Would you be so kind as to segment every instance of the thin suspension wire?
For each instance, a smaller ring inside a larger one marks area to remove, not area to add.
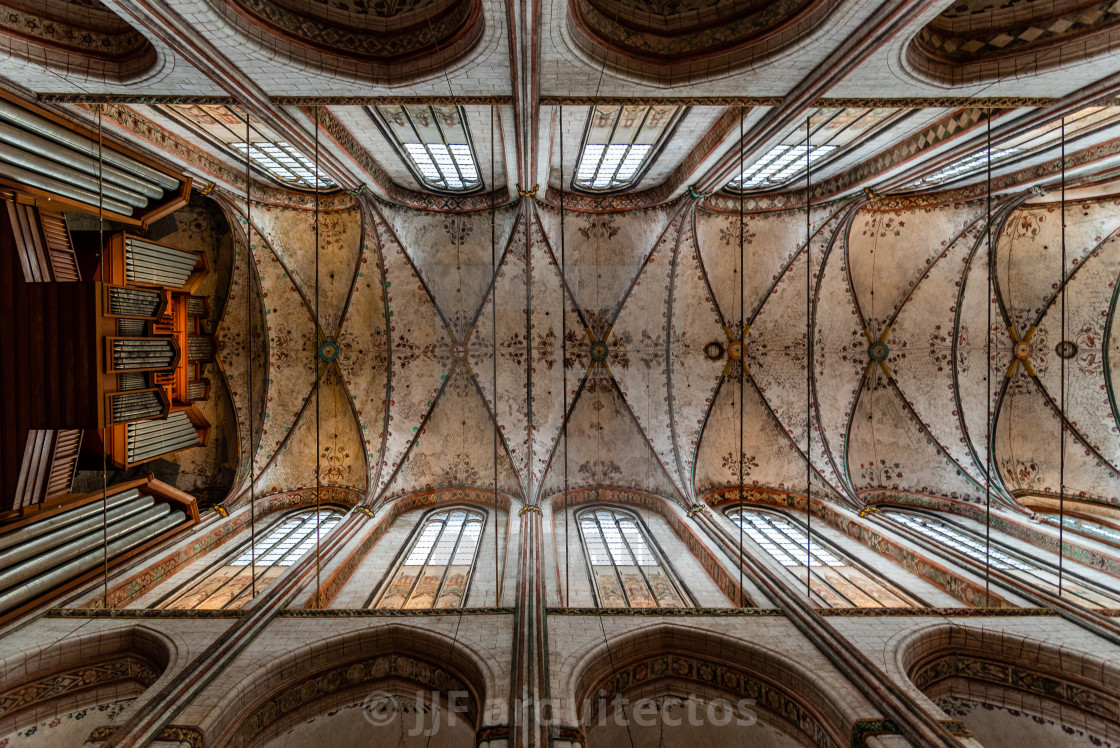
[[[1062,598],[1063,586],[1064,556],[1064,526],[1066,431],[1066,397],[1067,357],[1060,355],[1060,397],[1061,401],[1060,414],[1061,431],[1060,436],[1060,487],[1059,492],[1058,597]],[[1067,251],[1066,242],[1066,159],[1065,116],[1061,121],[1061,300],[1061,341],[1059,345],[1064,349],[1064,344],[1067,339],[1066,316],[1067,291],[1066,274]]]
[[[314,334],[317,343],[320,329],[320,297],[319,293],[320,279],[320,212],[319,181],[319,134],[320,106],[315,106],[314,136],[314,182],[315,186],[314,203],[315,281],[315,309]],[[320,504],[321,484],[320,411],[320,386],[321,374],[315,379],[315,426],[316,460],[315,481],[316,523],[315,527],[316,539],[316,608],[321,608],[321,540]],[[313,368],[317,371],[319,367],[317,344],[313,352]]]
[[[992,229],[991,134],[991,109],[987,110],[986,154],[986,226],[987,262],[988,269],[987,276],[987,322],[986,345],[987,372],[986,381],[987,390],[988,432],[986,463],[985,502],[985,592],[986,606],[991,607],[990,574],[991,550],[991,462],[993,429],[991,428],[992,418],[992,370],[991,353],[993,274],[994,260],[992,253]]]
[[[246,257],[246,334],[248,350],[246,365],[246,374],[248,393],[248,440],[247,449],[249,461],[250,495],[250,521],[251,539],[250,566],[252,583],[251,598],[256,598],[256,577],[255,562],[256,554],[255,511],[254,426],[253,418],[254,400],[252,366],[254,352],[252,322],[252,269],[253,261],[251,205],[251,169],[250,154],[251,148],[250,117],[247,109],[245,113],[246,135],[246,224],[247,234]]]
[[[101,428],[102,448],[102,518],[103,552],[103,609],[108,609],[108,545],[107,522],[107,445],[108,425]],[[104,198],[103,169],[102,107],[98,105],[97,110],[98,140],[98,220],[99,246],[101,253],[105,252],[104,236],[103,202]],[[109,280],[102,277],[103,281]]]
[[[810,214],[811,200],[811,160],[810,156],[811,116],[806,116],[806,212],[805,216],[806,238],[806,355],[806,488],[806,527],[807,531],[806,546],[807,561],[806,568],[806,594],[811,597],[811,558],[812,514],[811,489],[811,431],[812,405],[811,368],[812,347],[811,332],[811,275],[812,271],[811,258],[811,218]]]
[[[565,572],[564,605],[570,605],[570,555],[568,514],[569,508],[569,480],[567,410],[567,391],[568,393],[566,358],[566,351],[561,362],[562,378],[562,399],[564,456],[563,463],[563,510],[565,550]],[[564,130],[563,105],[559,105],[559,131],[560,179],[559,193],[560,197],[560,258],[562,281],[562,295],[566,284],[566,250],[564,209]],[[567,328],[566,323],[567,315],[562,312],[562,341],[566,341]]]
[[[744,190],[739,190],[739,197],[739,297],[740,345],[739,380],[739,465],[738,508],[740,518],[743,513],[744,481],[744,381],[746,376],[745,361],[745,269]],[[739,137],[740,175],[745,171],[744,130],[745,106],[740,106]],[[743,583],[743,564],[739,562],[739,608],[744,607]],[[744,536],[743,523],[739,522],[739,549],[742,554]]]
[[[495,105],[490,105],[490,139],[491,161],[490,179],[491,195],[490,205],[491,221],[491,252],[493,279],[492,306],[492,379],[495,419],[493,437],[494,492],[494,521],[493,525],[494,539],[495,593],[495,607],[499,607],[499,578],[498,507],[498,439],[497,406],[498,392],[497,359],[498,354],[496,320],[497,310],[498,272],[496,249],[496,212],[495,157],[496,146],[495,135]],[[507,526],[510,519],[507,512]]]

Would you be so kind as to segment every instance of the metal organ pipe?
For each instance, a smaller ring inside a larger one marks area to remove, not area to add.
[[[151,198],[160,198],[165,190],[157,184],[143,179],[113,166],[101,163],[95,158],[74,151],[57,142],[4,122],[0,120],[0,140],[9,144],[43,157],[68,165],[95,178],[102,174],[107,185],[114,184],[122,189]]]
[[[102,506],[100,501],[87,504],[52,516],[16,530],[0,535],[0,550],[8,548],[14,545],[21,544],[74,522],[93,516],[101,517]],[[140,496],[139,490],[133,488],[107,497],[107,504],[110,509]]]
[[[91,157],[98,157],[98,143],[66,128],[5,101],[0,100],[0,119],[41,134],[53,140]],[[103,161],[146,180],[159,185],[166,190],[175,190],[180,186],[178,181],[128,156],[109,149],[103,149]]]
[[[56,193],[83,203],[91,205],[98,205],[98,194],[74,186],[54,178],[24,169],[14,165],[9,165],[3,168],[4,173],[16,181],[41,189]],[[124,215],[132,215],[132,206],[107,197],[102,201],[105,208]]]
[[[63,164],[9,144],[9,140],[5,135],[5,127],[0,123],[0,159],[11,164],[25,168],[68,183],[95,193],[99,188],[97,177],[82,173],[70,165]],[[107,180],[103,184],[106,197],[112,198],[135,207],[145,207],[149,200],[144,195],[113,185]]]
[[[104,539],[101,532],[94,531],[41,554],[17,567],[0,572],[0,589],[5,589],[31,578],[48,572],[54,567],[90,551],[102,549]],[[114,522],[107,529],[108,539],[113,540],[147,525],[169,514],[171,510],[170,505],[161,503],[150,507],[142,512]]]
[[[79,538],[85,534],[101,528],[102,517],[94,516],[63,527],[54,532],[0,552],[0,568],[6,568],[25,559],[30,558],[68,541]],[[139,496],[106,512],[109,521],[114,522],[137,513],[154,505],[155,499],[150,496]]]
[[[166,247],[130,237],[125,242],[126,273],[129,280],[147,283],[155,283],[175,288],[182,287],[190,276],[198,262],[198,257],[193,253]]]
[[[105,551],[102,547],[98,548],[66,563],[28,582],[0,594],[0,614],[8,611],[48,591],[54,587],[98,567],[102,562]],[[185,520],[185,514],[179,510],[151,523],[147,524],[112,542],[106,547],[109,557],[115,557],[173,528]]]

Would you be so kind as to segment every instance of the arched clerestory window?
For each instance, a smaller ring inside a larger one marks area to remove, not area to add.
[[[281,516],[262,531],[258,531],[256,546],[248,537],[205,569],[182,583],[151,606],[160,609],[234,610],[242,607],[255,593],[259,595],[287,568],[315,549],[317,536],[320,542],[343,518],[345,510],[333,506],[292,511]]]
[[[615,192],[635,186],[662,150],[687,112],[686,108],[674,106],[653,106],[599,105],[590,108],[580,153],[572,183],[574,189],[595,193]]]
[[[919,511],[887,510],[883,514],[931,541],[936,550],[949,549],[1018,579],[1028,586],[1055,595],[1059,594],[1059,574],[1055,565],[1032,558],[994,539],[987,539],[982,535],[950,520]],[[1078,573],[1072,564],[1067,564],[1061,578],[1061,598],[1091,609],[1120,608],[1120,589],[1106,588],[1089,580]]]
[[[471,582],[486,518],[484,512],[468,507],[453,507],[426,513],[413,533],[388,581],[372,595],[367,607],[386,609],[425,609],[462,607],[465,603]]]
[[[1120,545],[1120,529],[1104,523],[1075,515],[1065,514],[1061,517],[1057,514],[1051,513],[1041,514],[1042,520],[1049,524],[1056,526],[1060,524],[1066,528],[1090,537],[1096,540],[1115,545]]]
[[[364,108],[370,118],[381,131],[421,186],[439,192],[464,194],[482,189],[483,184],[465,112],[461,106],[395,105],[383,105]]]
[[[607,608],[671,608],[692,607],[691,598],[638,517],[628,512],[614,508],[596,507],[581,511],[576,516],[597,606]]]
[[[162,104],[151,107],[157,121],[166,119],[170,123],[191,133],[202,143],[224,150],[242,164],[247,154],[255,171],[267,175],[287,188],[329,190],[338,187],[321,168],[317,170],[313,159],[255,117],[247,115],[241,107],[222,104]]]
[[[920,607],[921,603],[872,571],[860,567],[842,552],[816,535],[810,540],[800,523],[783,513],[753,508],[729,509],[726,514],[736,524],[742,528],[745,538],[757,546],[805,585],[807,578],[810,589],[827,608],[843,608]]]

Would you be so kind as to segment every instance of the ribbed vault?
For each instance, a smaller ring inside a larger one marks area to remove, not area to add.
[[[1060,380],[1056,344],[1064,338],[1077,344],[1067,377],[1067,492],[1088,501],[1118,503],[1119,439],[1109,355],[1115,347],[1112,321],[1120,261],[1120,223],[1114,200],[1067,204],[1067,333],[1060,332],[1060,223],[1057,204],[1006,199],[992,204],[993,256],[989,258],[985,201],[892,211],[874,202],[840,202],[804,211],[737,214],[688,201],[663,209],[607,214],[567,213],[530,203],[462,214],[408,211],[340,197],[320,216],[319,331],[314,316],[314,212],[300,209],[253,206],[254,258],[266,326],[267,389],[254,461],[258,495],[311,486],[315,385],[318,380],[321,482],[365,492],[370,503],[451,485],[493,488],[533,504],[564,489],[617,488],[653,493],[684,503],[739,485],[803,494],[808,470],[814,495],[858,506],[898,496],[976,503],[985,501],[987,465],[993,465],[992,496],[1006,502],[1058,492]],[[245,348],[236,338],[244,313],[223,327],[222,365],[233,384],[242,434],[246,432]],[[338,343],[338,360],[323,361],[315,351],[323,340]],[[1016,366],[1010,329],[1033,348]],[[236,284],[230,308],[247,303]],[[812,334],[813,356],[806,362],[806,335]]]

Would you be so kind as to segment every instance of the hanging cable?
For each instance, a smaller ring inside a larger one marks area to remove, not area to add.
[[[991,230],[992,212],[991,153],[991,110],[987,109],[986,156],[986,241],[988,257],[987,287],[987,321],[986,348],[987,372],[985,381],[987,389],[988,430],[986,465],[985,502],[985,598],[987,607],[991,607],[990,578],[990,566],[991,544],[990,535],[991,517],[991,463],[993,430],[991,366],[992,307],[993,284],[992,271],[995,262],[992,252],[992,234]]]
[[[742,553],[744,536],[743,504],[744,490],[744,387],[746,374],[745,361],[745,268],[744,213],[744,190],[741,185],[739,192],[739,281],[738,285],[739,297],[739,322],[740,364],[738,368],[739,382],[739,473],[738,500],[739,552]],[[739,140],[740,176],[745,172],[744,129],[745,107],[740,105]],[[743,583],[743,564],[739,562],[739,608],[744,607]]]
[[[320,327],[320,222],[319,169],[319,135],[320,107],[316,104],[315,109],[314,136],[314,241],[315,263],[315,309],[314,332],[316,342],[318,343]],[[320,385],[322,374],[318,374],[315,380],[315,433],[316,455],[315,471],[316,541],[316,608],[321,608],[321,509],[320,505],[321,483],[320,410]],[[314,345],[313,350],[313,370],[319,371],[319,345]]]
[[[246,226],[247,234],[246,257],[246,333],[248,352],[246,363],[246,374],[248,394],[248,442],[247,447],[249,464],[250,492],[250,527],[251,535],[250,570],[252,582],[251,597],[255,599],[256,593],[256,573],[255,562],[257,546],[255,540],[255,476],[254,421],[253,417],[254,401],[252,364],[254,354],[252,322],[252,271],[253,259],[251,205],[251,160],[250,118],[247,108],[245,112],[246,136],[246,172]]]
[[[101,428],[102,448],[102,524],[103,546],[103,609],[108,609],[108,544],[107,521],[108,508],[107,497],[107,438],[109,428],[107,424]],[[99,248],[100,252],[105,253],[103,207],[104,197],[103,161],[102,115],[102,105],[96,105],[97,113],[98,139],[98,220]],[[103,282],[111,279],[102,278]]]
[[[491,253],[493,280],[492,303],[492,381],[494,405],[493,459],[494,471],[494,525],[495,607],[499,607],[498,519],[498,428],[497,415],[498,411],[497,342],[497,308],[498,270],[496,248],[496,206],[495,159],[496,144],[495,135],[495,104],[490,106],[490,142],[491,158],[490,181],[491,194],[490,205],[491,240]],[[507,525],[510,520],[507,511]]]
[[[811,239],[811,161],[810,156],[811,116],[807,116],[805,149],[806,157],[806,212],[805,216],[806,238],[806,274],[805,278],[806,298],[806,436],[806,524],[807,530],[806,553],[807,557],[806,572],[806,587],[807,597],[811,597],[811,545],[812,523],[811,484],[811,427],[812,411],[811,363],[812,351],[811,328],[811,276],[812,272],[810,243]]]
[[[1058,597],[1062,597],[1063,588],[1064,552],[1064,526],[1066,431],[1066,397],[1067,357],[1059,354],[1061,379],[1060,386],[1060,421],[1061,425],[1060,442],[1060,486],[1059,490]],[[1066,317],[1067,290],[1066,275],[1066,159],[1065,116],[1061,121],[1061,274],[1061,341],[1058,346],[1064,351],[1067,338]]]
[[[562,435],[564,446],[563,475],[563,498],[562,507],[564,522],[565,564],[564,606],[570,605],[570,590],[569,555],[570,551],[568,514],[569,508],[569,477],[567,411],[567,379],[566,352],[564,356],[565,361],[561,361],[562,379],[563,431]],[[559,108],[559,133],[560,179],[559,193],[560,197],[560,242],[562,285],[562,294],[566,284],[566,258],[564,184],[564,145],[563,104]],[[567,332],[566,321],[567,315],[562,313],[562,341],[566,340]]]

